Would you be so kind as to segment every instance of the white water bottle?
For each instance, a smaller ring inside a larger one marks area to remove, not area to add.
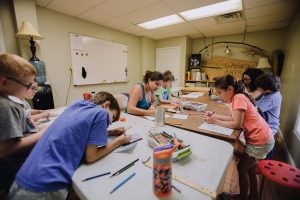
[[[164,126],[165,120],[165,109],[162,107],[160,106],[156,108],[155,119],[155,121],[156,125],[161,127]]]

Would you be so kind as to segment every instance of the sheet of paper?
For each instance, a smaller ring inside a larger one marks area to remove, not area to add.
[[[155,117],[151,116],[143,116],[149,120],[154,121],[155,121]],[[170,118],[171,116],[167,114],[165,114],[165,118]]]
[[[186,98],[197,98],[202,96],[205,94],[202,92],[194,92],[190,93],[186,95],[182,95],[179,97]]]
[[[124,146],[121,146],[115,149],[113,152],[122,152],[127,151],[135,147],[140,141]],[[130,141],[131,142],[141,138],[140,134],[132,134],[132,137]],[[111,141],[117,137],[109,137],[109,140],[107,141]]]
[[[171,117],[175,119],[179,119],[186,120],[188,117],[188,115],[176,114],[175,114]]]
[[[221,134],[226,135],[228,136],[232,134],[233,130],[233,129],[228,128],[213,124],[203,123],[197,128],[201,129],[214,132]]]

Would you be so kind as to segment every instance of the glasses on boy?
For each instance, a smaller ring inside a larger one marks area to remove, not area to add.
[[[33,83],[26,84],[19,80],[12,77],[6,77],[7,79],[12,80],[21,85],[25,86],[27,89],[31,89],[32,87],[32,85]]]

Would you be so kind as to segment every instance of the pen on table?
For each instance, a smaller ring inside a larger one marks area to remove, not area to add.
[[[182,191],[173,185],[172,186],[173,190],[174,188],[178,193],[182,193],[180,192]]]
[[[111,190],[110,194],[111,194],[123,185],[128,181],[134,176],[137,174],[135,173],[132,174],[124,180],[121,182]]]
[[[122,146],[126,146],[139,141],[143,139],[144,138],[140,138],[138,139],[137,139],[133,141],[120,145]]]
[[[135,161],[136,163],[139,159],[139,158],[135,160],[122,168],[111,175],[110,177],[117,176],[118,175],[129,168],[135,164]]]
[[[93,179],[103,176],[110,174],[112,172],[108,172],[104,173],[94,176],[83,179],[82,182],[83,182]]]

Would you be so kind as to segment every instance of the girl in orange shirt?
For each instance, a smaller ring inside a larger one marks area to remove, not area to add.
[[[257,111],[254,100],[246,93],[244,91],[244,83],[238,82],[232,75],[226,75],[216,80],[215,85],[216,90],[220,97],[225,102],[230,103],[231,111],[229,116],[214,113],[214,112],[207,111],[204,119],[207,123],[211,123],[222,126],[235,129],[243,129],[246,142],[245,151],[242,156],[237,167],[239,175],[240,193],[239,195],[231,195],[225,194],[222,196],[226,199],[239,199],[248,200],[248,191],[250,188],[250,199],[259,199],[259,195],[258,180],[256,174],[256,164],[258,160],[265,158],[274,145],[274,140],[272,132],[268,125]]]

